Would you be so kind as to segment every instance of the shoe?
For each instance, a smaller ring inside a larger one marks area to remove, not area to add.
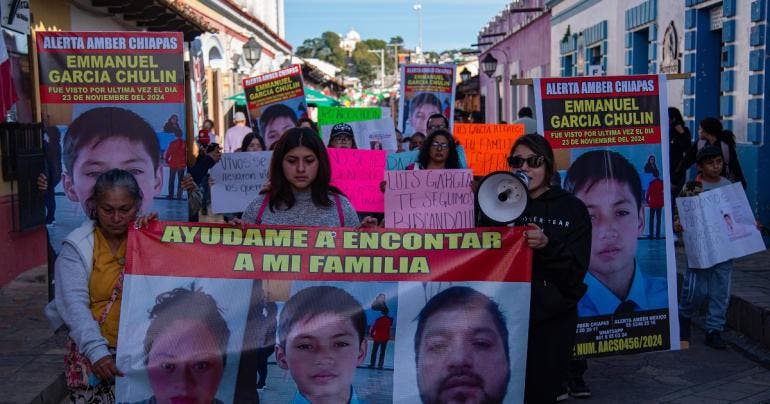
[[[567,387],[565,386],[567,385],[563,385],[560,389],[558,394],[556,398],[556,402],[562,402],[568,400],[569,396],[569,392]]]
[[[722,350],[726,349],[727,345],[721,336],[720,332],[715,330],[707,332],[705,343],[709,346],[715,349]]]
[[[257,390],[259,391],[263,391],[267,388],[266,385],[261,385],[263,386],[257,386]]]
[[[568,390],[570,396],[577,398],[587,398],[591,397],[591,391],[585,383],[582,377],[578,376],[579,377],[571,377],[567,385]]]
[[[680,340],[689,342],[691,333],[691,319],[680,316],[679,315],[680,331]]]

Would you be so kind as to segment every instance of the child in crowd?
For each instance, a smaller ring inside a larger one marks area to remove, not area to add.
[[[721,336],[721,332],[724,328],[730,295],[730,282],[733,263],[731,259],[705,269],[687,268],[684,276],[679,303],[680,339],[689,343],[690,337],[691,319],[698,311],[704,299],[708,298],[708,309],[705,322],[706,338],[705,344],[715,349],[725,349],[726,345]],[[697,167],[701,174],[693,181],[687,183],[680,193],[680,197],[688,197],[697,195],[702,192],[731,184],[731,181],[721,175],[724,163],[721,149],[712,145],[706,145],[697,153],[696,160]],[[676,217],[674,227],[677,232],[685,231]]]
[[[649,209],[649,231],[648,238],[653,239],[660,239],[661,229],[661,222],[662,210],[664,206],[664,183],[659,177],[659,172],[656,167],[652,172],[653,178],[648,185],[645,198]]]
[[[366,321],[364,310],[358,301],[342,289],[330,286],[315,286],[303,289],[290,298],[281,311],[278,328],[279,343],[276,347],[276,357],[278,365],[283,369],[289,370],[298,388],[292,403],[361,403],[352,387],[355,370],[365,359],[367,347],[365,339]]]

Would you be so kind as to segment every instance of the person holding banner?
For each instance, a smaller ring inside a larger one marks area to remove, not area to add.
[[[733,182],[740,182],[745,190],[747,186],[746,181],[741,168],[736,149],[735,135],[730,131],[724,129],[718,118],[708,117],[699,122],[698,133],[699,140],[691,146],[672,175],[672,178],[680,178],[691,166],[697,162],[697,153],[707,145],[711,145],[721,149],[723,161],[724,162],[722,176]]]
[[[411,164],[405,169],[409,170],[432,169],[457,169],[461,168],[457,146],[452,136],[448,131],[439,129],[431,133],[427,138],[423,144],[418,155],[417,162]]]
[[[113,169],[103,173],[96,178],[90,197],[85,202],[89,220],[66,237],[56,263],[56,297],[46,308],[46,315],[54,328],[66,325],[69,330],[68,353],[65,359],[65,374],[72,402],[114,402],[114,378],[124,375],[117,367],[114,356],[116,351],[128,230],[128,226],[135,222],[143,201],[142,188],[130,172],[118,169]]]
[[[530,200],[525,211],[515,224],[528,227],[524,234],[528,245],[534,249],[532,272],[530,318],[525,388],[525,400],[530,403],[555,403],[567,371],[574,342],[577,318],[577,304],[587,289],[582,280],[588,268],[591,251],[591,220],[585,206],[579,199],[560,188],[549,186],[554,170],[554,154],[548,142],[543,136],[529,134],[517,139],[507,160],[511,171],[524,173],[530,178],[528,186]]]
[[[421,132],[414,132],[409,139],[409,148],[410,152],[412,150],[421,149],[425,141],[425,135]]]
[[[239,149],[239,151],[244,152],[251,152],[262,151],[266,150],[265,143],[263,139],[257,132],[251,132],[245,136]]]
[[[234,125],[227,130],[224,135],[224,152],[235,152],[241,144],[243,137],[244,137],[253,130],[247,125],[246,115],[242,112],[239,111],[234,114],[233,122],[234,120]]]
[[[333,126],[330,135],[329,142],[327,147],[332,148],[338,148],[357,149],[355,138],[352,127],[346,123],[338,123]]]
[[[429,134],[437,130],[442,130],[449,131],[450,128],[448,120],[444,115],[440,113],[432,114],[428,119],[426,127]]]
[[[328,155],[320,137],[309,128],[291,128],[275,143],[269,171],[270,189],[263,190],[246,209],[241,220],[234,219],[235,224],[274,224],[303,226],[354,227],[359,224],[357,213],[342,192],[331,184],[331,166]],[[366,218],[360,223],[365,226],[376,225],[376,219]]]

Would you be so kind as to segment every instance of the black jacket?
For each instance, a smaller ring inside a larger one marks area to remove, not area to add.
[[[530,199],[528,206],[523,215],[514,224],[523,226],[533,222],[542,228],[549,241],[545,248],[534,250],[532,274],[532,296],[531,311],[532,321],[538,322],[569,309],[574,308],[587,289],[583,280],[589,264],[591,248],[591,221],[586,207],[578,198],[560,188],[552,188],[535,199]]]

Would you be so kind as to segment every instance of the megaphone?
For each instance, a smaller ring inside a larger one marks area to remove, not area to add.
[[[481,180],[476,192],[476,198],[480,212],[483,216],[480,221],[490,221],[495,225],[506,225],[513,222],[522,215],[526,208],[528,201],[528,188],[529,178],[524,172],[520,171],[513,173],[505,171],[499,171],[488,174]]]

